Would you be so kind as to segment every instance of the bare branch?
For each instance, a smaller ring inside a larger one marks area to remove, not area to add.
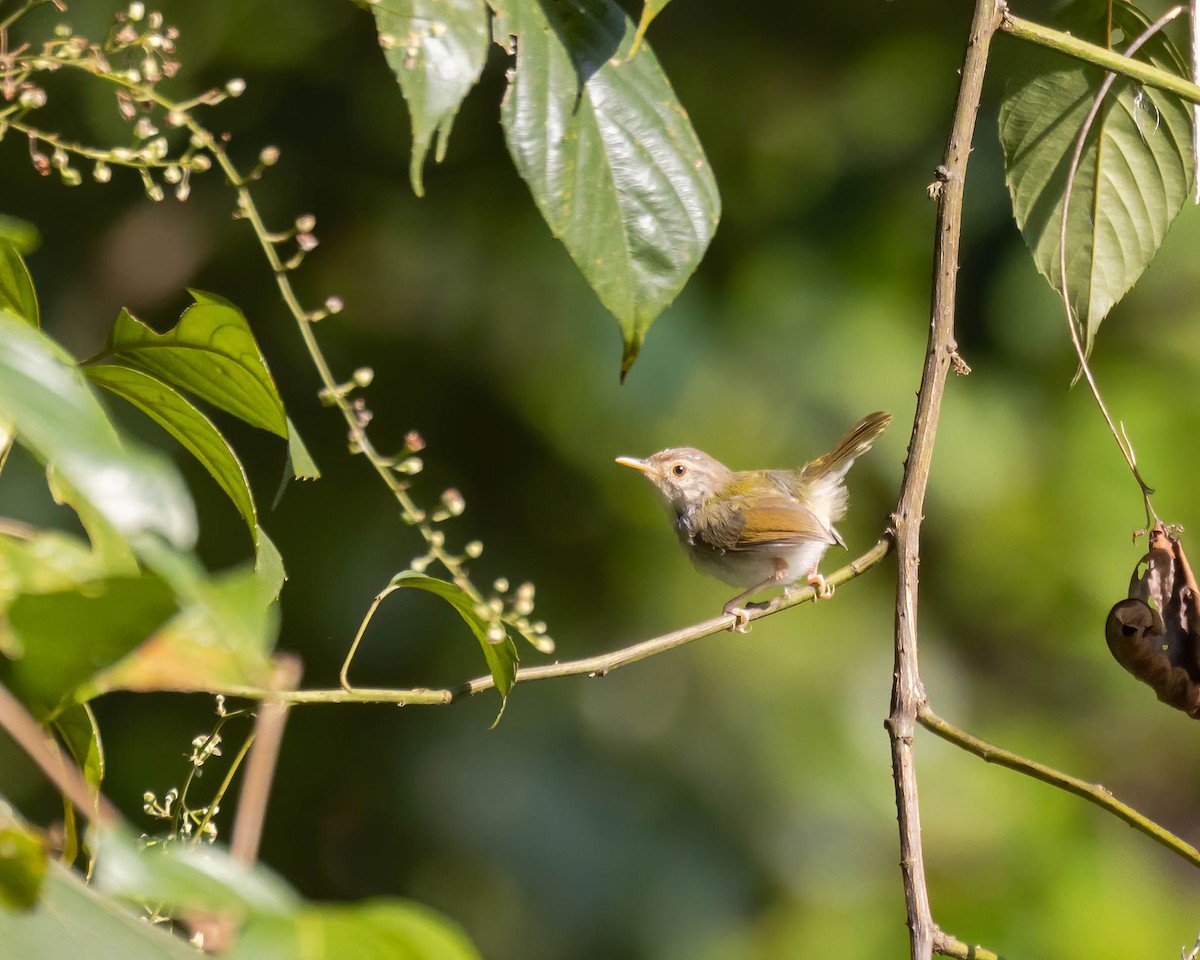
[[[926,698],[919,674],[917,650],[917,611],[920,526],[943,394],[956,347],[953,334],[962,206],[965,178],[991,40],[1005,12],[1001,0],[977,0],[970,30],[950,135],[938,178],[943,182],[938,192],[930,324],[927,350],[902,488],[894,518],[898,571],[895,623],[894,679],[890,715],[885,723],[890,737],[900,842],[900,855],[912,960],[930,960],[939,932],[932,918],[924,870],[913,741],[916,717]]]
[[[984,760],[1021,773],[1080,797],[1111,813],[1196,866],[1200,866],[1200,851],[1133,808],[1118,800],[1103,786],[1073,777],[1045,765],[985,742],[948,723],[924,705],[918,715],[918,722],[933,733]]]

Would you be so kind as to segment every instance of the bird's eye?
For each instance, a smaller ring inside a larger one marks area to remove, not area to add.
[[[677,477],[683,477],[687,471],[686,465],[678,462],[672,469],[673,474]]]

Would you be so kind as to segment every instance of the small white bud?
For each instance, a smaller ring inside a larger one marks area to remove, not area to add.
[[[498,623],[494,622],[488,626],[486,633],[486,638],[489,643],[496,644],[503,642],[506,637],[506,633],[503,627]]]
[[[504,594],[508,592],[510,586],[509,581],[505,578],[497,578],[493,584],[493,588],[497,594]]]
[[[145,6],[140,0],[136,0],[128,6],[127,16],[130,21],[137,22],[141,21],[145,15]]]
[[[344,308],[344,303],[341,297],[335,296],[329,296],[324,303],[324,307],[329,314],[336,314],[341,312]]]
[[[464,552],[466,556],[472,559],[476,559],[482,555],[483,549],[483,545],[481,541],[476,540],[467,543],[464,548]]]
[[[364,388],[370,385],[374,377],[374,372],[372,368],[363,366],[356,369],[352,376],[354,382],[359,388]]]
[[[99,183],[106,183],[110,181],[112,176],[112,171],[110,167],[102,161],[97,161],[93,169],[93,179]]]
[[[268,167],[274,166],[280,158],[281,153],[278,147],[272,146],[266,146],[260,152],[259,157],[259,161],[263,166]]]
[[[244,93],[246,86],[245,80],[240,78],[235,78],[228,81],[225,85],[225,90],[228,95],[232,97],[237,97]]]

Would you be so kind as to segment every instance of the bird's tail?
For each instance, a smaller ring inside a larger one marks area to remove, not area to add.
[[[867,452],[875,440],[891,422],[892,416],[885,412],[874,412],[864,417],[842,437],[831,451],[805,465],[801,475],[805,480],[839,481],[843,478],[858,457]]]

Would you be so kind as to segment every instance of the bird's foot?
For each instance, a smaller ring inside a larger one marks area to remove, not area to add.
[[[834,584],[827,582],[825,578],[819,573],[814,571],[807,576],[807,583],[811,585],[815,588],[815,599],[825,600],[830,599],[834,595],[835,589]]]
[[[737,633],[744,634],[748,633],[750,629],[749,612],[743,607],[734,603],[730,603],[725,605],[723,612],[727,615],[732,615],[735,619],[735,623],[731,625],[730,630]]]

